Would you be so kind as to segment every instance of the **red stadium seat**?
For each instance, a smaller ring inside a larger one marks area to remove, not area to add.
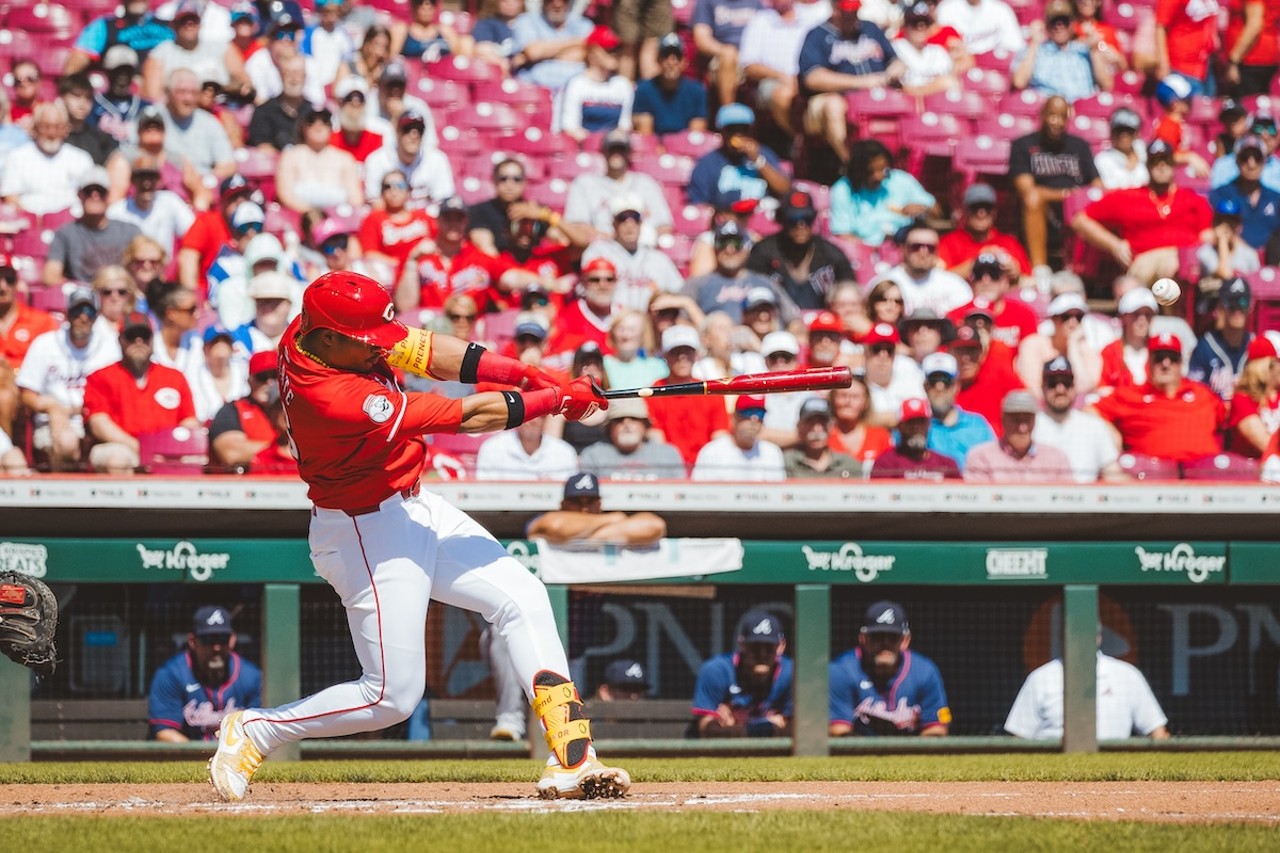
[[[1029,116],[1034,118],[1038,121],[1046,96],[1036,90],[1028,89],[1010,92],[1002,97],[996,107],[1000,113],[1018,116]]]
[[[803,180],[797,180],[793,182],[793,189],[810,193],[815,209],[822,213],[830,210],[830,187],[826,185]]]
[[[955,154],[955,163],[957,170],[964,171],[971,176],[982,175],[1005,175],[1008,171],[1010,147],[1010,140],[983,136],[962,139],[957,146]]]
[[[487,102],[478,102],[473,104],[468,116],[470,127],[480,132],[493,131],[509,134],[522,130],[531,123],[526,115],[507,104]]]
[[[14,30],[30,34],[69,34],[76,26],[76,21],[66,8],[57,4],[40,3],[29,7],[10,8],[8,15],[8,26]]]
[[[1072,108],[1075,115],[1098,119],[1108,120],[1113,112],[1121,107],[1126,107],[1133,110],[1145,119],[1148,113],[1145,103],[1141,100],[1129,94],[1108,93],[1104,92],[1090,97],[1079,99],[1073,103]]]
[[[450,56],[424,66],[426,77],[468,83],[490,82],[500,79],[501,73],[497,66],[490,63],[465,57]]]
[[[471,14],[465,11],[455,11],[446,9],[439,12],[438,19],[439,23],[447,26],[451,26],[459,35],[469,35],[475,22],[474,21]]]
[[[577,142],[571,137],[561,134],[552,134],[540,127],[527,127],[508,135],[504,134],[493,140],[493,147],[504,150],[552,160],[574,157],[578,152]]]
[[[547,124],[551,113],[552,99],[549,91],[538,86],[509,78],[501,80],[482,81],[474,84],[472,90],[475,100],[481,102],[503,103],[528,113],[543,116],[546,120],[542,123]]]
[[[1271,330],[1280,330],[1280,270],[1274,267],[1265,267],[1257,272],[1245,277],[1251,288],[1253,303],[1253,331],[1260,333]]]
[[[1002,50],[994,51],[974,56],[975,67],[983,71],[992,70],[1003,72],[1009,72],[1014,56]]]
[[[1110,136],[1110,128],[1108,120],[1091,118],[1083,115],[1076,115],[1070,121],[1068,132],[1084,139],[1094,151],[1099,150],[1109,142]]]
[[[1006,65],[1004,70],[985,69],[980,66],[969,70],[962,79],[962,83],[966,89],[986,95],[998,97],[1008,92],[1010,88],[1009,78]]]
[[[67,298],[60,287],[48,287],[37,284],[29,289],[28,302],[31,307],[61,316],[65,313],[67,306]]]
[[[1002,113],[995,116],[995,121],[981,123],[981,130],[994,138],[1012,140],[1038,130],[1040,126],[1040,120],[1038,116],[1019,114]]]
[[[469,108],[472,99],[470,87],[457,81],[424,77],[418,80],[412,91],[418,97],[427,103],[433,109],[460,110]]]
[[[1261,475],[1260,460],[1242,456],[1234,453],[1226,452],[1182,464],[1183,479],[1199,481],[1241,482],[1259,482]]]
[[[271,202],[266,205],[264,211],[264,233],[273,234],[286,244],[291,240],[299,240],[301,233],[301,214],[295,211],[283,207],[277,203]]]
[[[479,448],[489,436],[485,434],[467,434],[433,433],[430,437],[432,447],[437,451],[452,457],[462,463],[468,477],[474,478],[475,474],[477,457]]]
[[[559,178],[555,178],[542,183],[527,186],[525,195],[527,199],[552,208],[558,211],[563,211],[568,191],[568,182]]]
[[[941,115],[952,115],[970,120],[986,117],[991,111],[991,100],[978,92],[962,89],[950,89],[944,92],[926,96],[922,100],[923,110]]]
[[[469,205],[477,203],[494,197],[495,189],[487,174],[484,178],[473,176],[466,176],[457,182],[456,189],[459,196]]]
[[[904,117],[901,121],[900,130],[904,142],[908,142],[913,154],[922,158],[926,155],[948,157],[952,155],[959,140],[969,135],[968,121],[953,114],[941,114],[930,112],[925,112],[918,115]]]
[[[1177,463],[1167,460],[1145,455],[1125,452],[1121,454],[1118,460],[1120,467],[1133,478],[1137,480],[1157,480],[1162,481],[1180,479],[1179,467]]]
[[[205,429],[192,430],[182,427],[138,435],[140,464],[141,471],[153,474],[175,474],[184,475],[201,474],[209,463],[208,448],[208,433]]]
[[[679,157],[669,154],[662,154],[636,158],[633,162],[632,166],[635,171],[649,175],[660,183],[681,186],[687,186],[692,173],[694,162],[690,157]]]
[[[850,92],[847,97],[850,120],[882,118],[898,118],[916,113],[916,104],[915,99],[898,90],[893,89],[876,88],[867,90],[859,90]]]
[[[721,146],[720,134],[700,131],[684,131],[676,133],[668,134],[662,138],[663,149],[666,153],[697,158]]]
[[[696,205],[686,205],[680,208],[672,208],[673,214],[673,227],[676,233],[692,238],[696,237],[705,231],[709,230],[713,214],[707,207]]]

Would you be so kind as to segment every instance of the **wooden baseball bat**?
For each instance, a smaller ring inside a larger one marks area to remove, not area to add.
[[[674,396],[762,394],[850,387],[853,381],[852,372],[847,366],[804,370],[782,371],[771,373],[742,375],[726,379],[691,382],[667,385],[604,391],[603,396],[607,399],[634,398],[656,398]]]

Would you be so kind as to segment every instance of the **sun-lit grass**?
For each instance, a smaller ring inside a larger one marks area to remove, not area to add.
[[[778,782],[809,781],[1236,781],[1280,780],[1280,753],[1259,751],[1255,752],[1117,753],[1070,755],[1053,753],[1027,754],[858,756],[823,758],[631,758],[621,761],[637,782],[769,781]],[[495,782],[529,783],[537,777],[539,764],[529,760],[442,759],[425,761],[383,760],[310,761],[293,763],[267,762],[256,779],[260,781],[341,783],[346,782]],[[92,762],[0,764],[0,784],[81,783],[177,783],[206,781],[203,759],[186,762]]]
[[[426,850],[471,851],[515,851],[525,849],[587,850],[593,853],[620,853],[718,851],[777,853],[871,849],[947,851],[1027,850],[1198,851],[1275,850],[1276,828],[1263,826],[1147,824],[1141,823],[877,813],[851,810],[823,812],[820,818],[805,811],[640,813],[608,812],[517,815],[507,814],[437,814],[372,816],[220,817],[58,817],[30,816],[0,821],[6,849],[14,850],[207,851],[253,850],[286,853],[320,853],[347,850],[416,853]]]

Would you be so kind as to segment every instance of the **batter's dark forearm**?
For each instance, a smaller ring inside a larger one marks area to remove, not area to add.
[[[470,434],[481,433],[513,428],[520,424],[555,412],[560,407],[561,395],[557,389],[543,389],[538,391],[516,392],[487,392],[470,396],[462,400],[462,420],[458,432]]]

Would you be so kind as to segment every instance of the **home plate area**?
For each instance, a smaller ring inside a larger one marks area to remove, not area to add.
[[[257,783],[245,801],[233,804],[216,801],[207,785],[193,784],[0,785],[0,816],[83,813],[101,816],[164,814],[179,806],[183,814],[208,813],[254,816],[333,813],[352,814],[474,813],[479,812],[532,813],[651,810],[760,812],[770,810],[850,810],[1176,822],[1244,822],[1280,825],[1280,781],[1225,783],[1193,782],[958,782],[952,783],[872,782],[768,782],[636,784],[624,799],[585,801],[545,801],[537,798],[532,787],[506,783],[375,783],[343,784],[297,783]]]

